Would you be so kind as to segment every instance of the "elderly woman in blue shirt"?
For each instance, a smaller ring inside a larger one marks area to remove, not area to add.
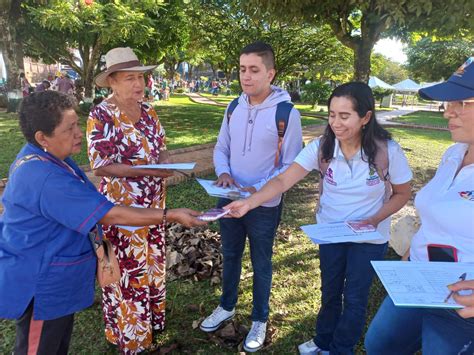
[[[27,141],[10,168],[9,181],[3,196],[4,213],[0,220],[0,318],[17,319],[17,330],[15,354],[67,354],[73,326],[74,313],[90,306],[93,302],[96,259],[88,234],[92,231],[100,228],[100,224],[121,224],[134,226],[153,225],[165,221],[182,223],[187,226],[204,224],[196,218],[198,213],[187,209],[162,210],[115,206],[99,193],[70,157],[81,150],[82,133],[72,97],[53,91],[34,94],[24,99],[19,115],[21,130]]]

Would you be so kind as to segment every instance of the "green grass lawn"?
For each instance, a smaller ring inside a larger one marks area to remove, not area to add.
[[[274,250],[274,275],[271,302],[270,324],[276,330],[271,345],[261,352],[271,354],[297,354],[297,345],[313,337],[314,324],[320,301],[320,282],[318,248],[310,242],[299,229],[300,225],[314,222],[314,213],[318,175],[314,172],[287,193],[282,224],[279,230]],[[220,286],[210,286],[209,280],[194,282],[187,280],[176,280],[167,284],[167,327],[164,333],[158,336],[159,343],[165,347],[176,344],[180,347],[175,353],[202,354],[237,354],[237,348],[225,349],[214,344],[209,337],[198,329],[193,330],[192,323],[208,315],[218,303]],[[395,128],[389,129],[405,151],[414,173],[414,188],[415,192],[432,177],[444,151],[451,143],[448,132]],[[104,339],[102,318],[99,303],[77,315],[71,348],[71,354],[116,354],[114,350],[108,346]],[[201,210],[214,206],[217,200],[204,194],[195,181],[190,181],[168,188],[168,207],[189,207]],[[247,249],[243,264],[243,278],[240,285],[236,320],[248,326],[250,322],[252,284],[250,274],[251,268]],[[0,324],[0,355],[11,352],[14,339],[14,322],[2,320]],[[368,324],[385,296],[385,291],[377,279],[371,290],[368,311]],[[357,348],[356,354],[364,354],[362,341]],[[398,257],[391,251],[387,258],[394,259]],[[217,228],[214,223],[211,228]]]
[[[448,120],[443,117],[443,113],[430,111],[417,111],[413,113],[399,117],[393,120],[395,121],[405,123],[416,124],[421,125],[432,126],[436,126],[447,127]]]

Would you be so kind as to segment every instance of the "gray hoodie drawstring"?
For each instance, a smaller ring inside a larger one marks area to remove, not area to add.
[[[251,109],[250,107],[247,111],[247,116],[245,130],[244,141],[243,146],[242,155],[245,156],[245,150],[247,139],[248,130],[249,120],[251,116]]]
[[[256,119],[258,115],[258,109],[255,110],[255,115],[253,119],[252,118],[252,123],[250,135],[250,140],[248,148],[248,151],[251,152],[251,148],[253,139],[253,134],[254,128],[256,124]]]

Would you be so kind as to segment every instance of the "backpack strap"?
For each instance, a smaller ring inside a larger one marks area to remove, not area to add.
[[[288,124],[291,111],[293,108],[293,104],[290,102],[279,102],[277,106],[275,117],[275,123],[277,128],[278,134],[278,147],[277,152],[275,158],[275,164],[274,162],[275,168],[279,166],[281,159],[281,151],[285,134],[287,129]]]
[[[238,103],[239,97],[238,97],[231,101],[227,108],[227,124],[229,124],[231,116],[236,107],[237,107]]]
[[[385,192],[383,202],[386,203],[392,195],[392,187],[390,181],[389,169],[388,146],[388,140],[379,141],[381,140],[376,140],[377,151],[375,157],[374,162],[375,168],[380,179],[384,183],[385,187]]]

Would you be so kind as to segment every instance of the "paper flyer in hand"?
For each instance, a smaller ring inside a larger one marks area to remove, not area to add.
[[[251,194],[245,191],[242,191],[235,186],[228,187],[224,188],[222,187],[218,187],[213,180],[207,180],[198,178],[196,179],[199,183],[206,191],[210,196],[220,197],[227,198],[233,200],[242,199],[250,196]]]
[[[316,244],[326,244],[348,242],[366,242],[379,240],[383,240],[385,238],[376,230],[371,232],[367,231],[363,233],[356,232],[349,227],[346,222],[338,222],[334,223],[321,223],[309,225],[305,225],[300,227],[307,236]]]
[[[195,162],[190,162],[192,163],[177,163],[161,164],[157,164],[139,165],[133,166],[133,168],[137,168],[156,169],[179,170],[193,170],[196,164]]]
[[[359,221],[347,221],[346,224],[356,233],[361,233],[374,232],[376,229],[373,225]]]
[[[460,275],[466,274],[466,279],[474,279],[474,263],[452,262],[388,261],[370,261],[373,267],[393,302],[396,306],[409,307],[418,307],[455,309],[464,307],[455,302],[453,298],[448,296],[450,292],[446,285],[458,282]],[[469,290],[459,291],[460,295],[468,295],[473,292]]]
[[[210,209],[199,216],[197,218],[203,221],[215,221],[226,215],[231,211],[220,208],[212,208],[214,209]]]

